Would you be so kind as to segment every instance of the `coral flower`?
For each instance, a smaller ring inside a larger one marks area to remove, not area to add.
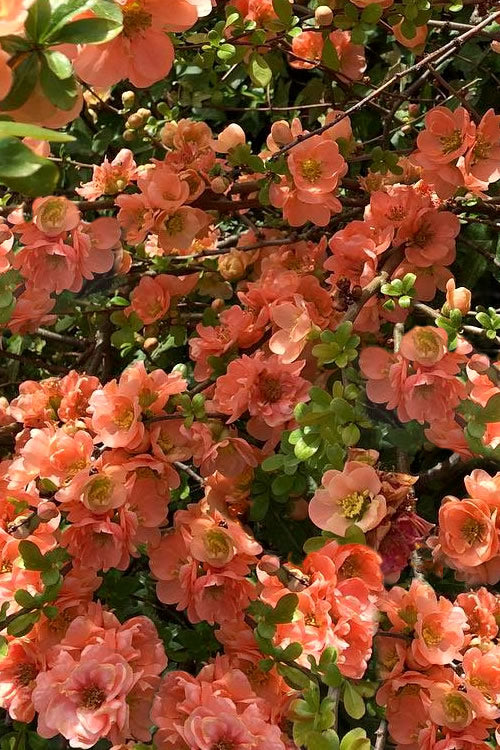
[[[261,351],[249,358],[246,354],[230,363],[226,375],[220,376],[217,380],[214,398],[214,404],[218,410],[230,415],[228,423],[233,422],[248,410],[251,416],[271,427],[283,425],[293,417],[293,410],[297,404],[308,400],[309,383],[299,375],[304,365],[302,360],[287,364],[283,363],[277,356],[265,357]]]
[[[494,519],[490,515],[490,509],[486,503],[478,499],[470,500],[458,500],[454,498],[445,498],[439,512],[439,542],[442,552],[450,561],[453,566],[459,569],[466,567],[474,567],[486,562],[497,554],[499,547],[498,537]]]
[[[34,0],[3,0],[0,9],[0,36],[4,36],[13,34],[17,34],[22,30],[28,11]]]
[[[55,236],[73,229],[80,223],[80,213],[76,205],[64,197],[49,196],[45,198],[39,198],[34,201],[33,208],[33,221],[35,225],[41,232],[50,237]]]
[[[291,150],[288,160],[288,165],[296,186],[303,191],[310,191],[315,194],[331,192],[336,188],[340,178],[345,172],[345,162],[339,151],[336,143],[321,136],[313,136],[303,143],[296,146]]]
[[[101,738],[107,737],[113,731],[120,737],[128,734],[128,709],[126,698],[134,683],[134,676],[131,668],[125,659],[105,645],[90,645],[83,649],[80,662],[75,662],[67,652],[61,652],[51,669],[39,675],[33,695],[34,704],[38,714],[38,732],[42,737],[51,738],[59,733],[69,740],[71,747],[90,748]]]
[[[486,183],[494,182],[500,179],[500,115],[496,115],[493,109],[489,109],[483,117],[477,128],[476,134],[476,138],[473,144],[465,158],[465,168],[473,177]]]
[[[167,3],[162,0],[118,0],[123,14],[123,32],[110,42],[98,45],[84,45],[74,61],[75,71],[80,78],[91,85],[103,88],[108,88],[126,77],[135,87],[144,88],[164,78],[171,69],[174,58],[174,49],[171,41],[164,31],[183,31],[189,29],[197,21],[198,15],[196,7],[187,0],[171,0]]]
[[[322,488],[317,490],[309,505],[309,514],[311,519],[316,526],[342,536],[352,524],[358,525],[364,532],[376,527],[382,520],[386,514],[386,500],[380,493],[381,483],[374,468],[362,462],[352,461],[346,464],[342,472],[337,470],[330,470],[325,473],[322,480]]]
[[[453,112],[445,107],[439,106],[432,109],[425,117],[425,130],[418,135],[417,145],[425,160],[433,164],[436,169],[442,164],[448,164],[464,154],[467,149],[473,142],[475,131],[474,123],[471,123],[469,114],[465,108],[459,107]]]

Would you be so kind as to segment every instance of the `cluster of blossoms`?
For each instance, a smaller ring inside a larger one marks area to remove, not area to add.
[[[408,590],[395,586],[380,597],[379,606],[384,614],[386,626],[376,639],[379,671],[384,683],[377,693],[377,702],[385,706],[390,733],[399,750],[417,750],[421,748],[479,750],[488,750],[490,732],[498,728],[500,689],[498,674],[500,655],[498,618],[500,598],[483,588],[460,594],[454,602],[442,596],[438,597],[430,585],[415,578]]]
[[[439,512],[439,535],[428,542],[434,547],[433,554],[436,560],[457,571],[457,576],[470,584],[485,583],[495,585],[500,581],[500,542],[498,524],[500,473],[492,477],[484,470],[474,470],[471,475],[465,478],[465,485],[470,497],[461,500],[448,496],[444,499]]]
[[[378,455],[376,451],[363,451],[358,449],[352,451],[351,460],[347,461],[342,471],[330,470],[323,475],[321,485],[310,500],[308,512],[314,524],[325,531],[344,537],[353,523],[365,532],[368,544],[381,555],[381,566],[386,582],[395,582],[406,565],[417,544],[427,536],[433,526],[415,513],[416,502],[413,487],[418,478],[403,473],[382,471],[377,466]]]

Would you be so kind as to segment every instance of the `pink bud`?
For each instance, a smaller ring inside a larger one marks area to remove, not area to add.
[[[464,287],[456,287],[454,279],[449,279],[446,285],[446,301],[450,309],[457,309],[464,315],[469,312],[471,304],[471,291]]]
[[[239,125],[233,123],[229,125],[220,133],[216,142],[216,150],[221,153],[226,153],[231,149],[246,142],[246,137],[244,131]]]
[[[40,503],[37,508],[37,514],[41,521],[45,523],[50,521],[58,516],[58,511],[56,506],[53,502],[49,501],[45,501]]]
[[[285,145],[289,143],[293,140],[293,135],[290,127],[288,123],[284,120],[280,120],[273,123],[271,129],[271,134],[272,138],[277,145],[281,146]]]

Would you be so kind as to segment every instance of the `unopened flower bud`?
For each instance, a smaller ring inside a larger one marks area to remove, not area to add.
[[[316,23],[320,26],[328,26],[332,24],[333,20],[333,12],[331,8],[325,5],[321,5],[316,9],[315,14],[315,19]]]
[[[177,131],[178,127],[176,121],[170,121],[165,124],[160,133],[161,140],[164,145],[171,148],[173,145],[173,141]]]
[[[227,178],[220,176],[213,178],[210,184],[210,187],[213,192],[217,194],[223,194],[228,188],[231,182]]]
[[[214,311],[218,313],[222,311],[223,310],[225,305],[224,300],[220,298],[217,298],[212,301],[211,306],[211,307]]]
[[[245,273],[247,265],[246,260],[245,253],[241,251],[235,250],[228,254],[220,257],[218,263],[218,269],[223,279],[230,281],[234,281],[243,277]]]
[[[139,108],[137,111],[137,115],[139,115],[142,119],[144,123],[151,115],[151,110],[146,108]]]
[[[150,337],[146,338],[143,345],[143,349],[146,351],[150,351],[156,347],[158,343],[158,339],[155,337]]]
[[[124,109],[129,110],[134,106],[135,100],[135,94],[132,90],[128,90],[123,92],[121,98]]]
[[[286,145],[292,141],[293,137],[289,124],[285,120],[281,120],[273,123],[271,127],[271,136],[274,141],[278,146],[282,146]]]
[[[127,129],[138,129],[142,127],[144,123],[144,118],[137,112],[129,116],[126,122]]]
[[[464,287],[456,287],[454,279],[449,279],[446,285],[446,303],[450,309],[458,309],[465,316],[470,310],[471,302],[471,291]]]
[[[226,153],[231,149],[246,142],[246,138],[245,133],[239,124],[232,123],[223,130],[218,137],[216,150],[221,153]]]
[[[420,108],[419,104],[415,103],[410,103],[408,107],[409,116],[416,117],[420,114]]]
[[[123,132],[122,137],[125,142],[130,142],[134,141],[136,137],[136,133],[135,131],[130,129],[127,129]]]
[[[45,523],[57,517],[59,513],[57,507],[53,502],[49,501],[45,501],[40,503],[37,508],[37,514],[40,520]]]

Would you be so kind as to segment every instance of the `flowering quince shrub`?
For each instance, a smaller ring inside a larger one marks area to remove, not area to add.
[[[419,0],[0,0],[0,750],[295,750],[490,750],[500,747],[500,247],[500,9],[492,1],[435,3]]]

